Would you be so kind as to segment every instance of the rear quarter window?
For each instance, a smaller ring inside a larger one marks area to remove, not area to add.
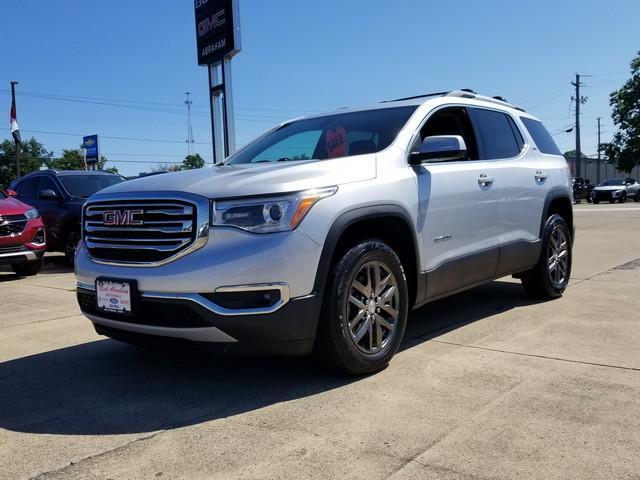
[[[524,117],[520,117],[525,127],[533,139],[538,149],[542,153],[556,155],[561,155],[560,151],[553,139],[543,124],[539,121]]]

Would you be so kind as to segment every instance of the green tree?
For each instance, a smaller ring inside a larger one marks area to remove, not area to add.
[[[576,158],[576,151],[574,148],[573,150],[566,151],[563,155],[567,158]],[[589,158],[583,153],[585,152],[581,152],[581,158],[584,159]]]
[[[182,169],[185,170],[196,169],[204,167],[205,163],[204,159],[197,153],[195,154],[187,155],[182,163]]]
[[[61,170],[84,170],[85,167],[83,157],[77,150],[73,150],[63,149],[62,155],[59,157],[50,159],[47,163],[49,168]]]
[[[180,171],[182,168],[180,164],[159,163],[155,168],[151,168],[153,173],[162,172],[173,172]]]
[[[106,169],[106,171],[108,171],[112,173],[118,174],[119,172],[117,168],[118,167],[113,166]]]
[[[621,88],[611,93],[610,98],[610,104],[613,108],[612,117],[614,122],[618,129],[610,143],[602,144],[601,149],[611,162],[615,162],[618,168],[628,173],[636,166],[640,164],[640,50],[637,56],[630,62],[631,77]]]
[[[62,155],[57,158],[52,158],[46,162],[49,168],[61,170],[85,170],[85,163],[82,155],[79,150],[75,150],[63,149]],[[97,170],[103,170],[107,161],[107,157],[101,156],[97,166]]]
[[[22,175],[37,170],[51,158],[53,152],[47,152],[44,146],[32,137],[30,140],[21,142],[21,152],[20,159]],[[0,187],[6,188],[11,181],[16,178],[16,151],[14,143],[8,140],[4,140],[0,145]]]

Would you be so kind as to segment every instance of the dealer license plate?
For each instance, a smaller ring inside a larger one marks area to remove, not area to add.
[[[130,281],[96,279],[96,299],[98,309],[111,312],[126,314],[132,314],[132,286]]]

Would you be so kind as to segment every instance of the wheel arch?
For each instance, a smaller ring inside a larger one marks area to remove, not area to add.
[[[376,238],[385,242],[398,254],[405,271],[409,293],[410,307],[421,301],[424,294],[424,285],[423,277],[420,273],[420,253],[418,239],[410,216],[405,209],[396,205],[377,205],[358,208],[345,212],[334,221],[327,235],[321,255],[314,285],[314,290],[317,295],[323,296],[330,271],[335,262],[349,247],[366,238]]]
[[[549,191],[546,198],[540,224],[539,238],[543,238],[542,237],[547,220],[552,214],[559,214],[566,222],[570,230],[572,242],[575,237],[575,230],[571,197],[566,189],[558,187]]]

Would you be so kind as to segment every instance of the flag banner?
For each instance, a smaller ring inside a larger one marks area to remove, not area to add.
[[[12,103],[11,107],[10,118],[11,132],[15,143],[17,144],[21,143],[21,138],[19,128],[17,121],[17,117],[16,112],[15,103]]]

